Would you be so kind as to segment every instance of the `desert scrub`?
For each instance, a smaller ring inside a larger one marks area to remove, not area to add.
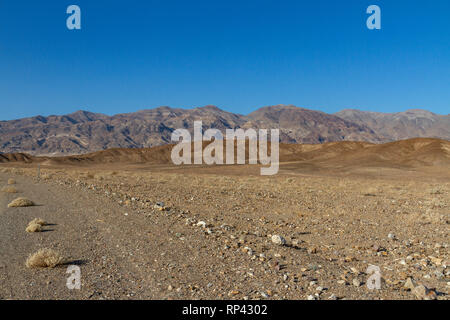
[[[29,225],[33,224],[37,224],[43,226],[47,225],[47,222],[45,220],[38,218],[37,218],[33,219],[33,220],[29,222]]]
[[[53,268],[63,263],[64,259],[59,253],[52,249],[44,248],[29,256],[26,262],[26,266],[29,268]]]
[[[16,184],[16,181],[13,179],[12,178],[8,179],[8,183],[7,181],[8,185],[10,185]]]
[[[26,231],[27,233],[31,233],[40,232],[42,231],[42,226],[39,224],[35,223],[31,223],[27,226]]]
[[[14,200],[10,203],[8,205],[9,208],[16,207],[28,207],[36,205],[34,203],[34,202],[26,198],[21,197]]]

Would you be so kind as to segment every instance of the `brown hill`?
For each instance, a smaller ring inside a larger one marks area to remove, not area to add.
[[[355,166],[375,167],[379,166],[396,167],[450,166],[450,142],[446,140],[418,138],[382,144],[375,144],[363,142],[334,142],[322,144],[280,144],[280,162],[284,163],[293,162],[299,162],[338,166],[338,167]],[[171,158],[171,152],[173,145],[166,145],[151,148],[139,149],[111,149],[83,155],[58,157],[37,157],[24,154],[8,154],[0,155],[0,163],[40,163],[46,165],[93,165],[116,164],[155,164],[172,165]]]

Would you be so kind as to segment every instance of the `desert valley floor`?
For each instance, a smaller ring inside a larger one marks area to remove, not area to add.
[[[277,176],[259,176],[259,166],[173,166],[167,163],[167,147],[144,150],[109,150],[95,154],[60,158],[38,158],[25,155],[0,155],[0,185],[14,187],[0,191],[0,299],[433,299],[448,300],[450,291],[449,223],[450,219],[450,142],[436,139],[417,139],[382,145],[362,143],[332,143],[318,146],[282,145],[280,171]],[[29,269],[25,264],[27,257],[40,248],[53,248],[66,257],[65,264],[52,269]],[[69,290],[66,286],[67,264],[81,267],[82,290]],[[366,271],[370,265],[379,267],[382,288],[371,290],[366,285],[371,275]],[[40,217],[49,223],[41,233],[25,233],[28,222]],[[35,206],[23,208],[7,208],[8,203],[20,196],[35,201]],[[287,242],[283,245],[272,242],[274,234],[283,237]],[[428,290],[415,290],[422,285]]]

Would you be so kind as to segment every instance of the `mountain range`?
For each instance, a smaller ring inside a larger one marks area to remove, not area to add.
[[[450,140],[450,115],[440,115],[424,110],[412,110],[396,113],[380,113],[348,109],[332,114],[297,107],[290,105],[279,105],[261,108],[247,115],[236,114],[222,110],[215,106],[208,106],[191,109],[183,109],[163,107],[110,116],[104,114],[81,111],[66,115],[45,117],[40,116],[0,122],[0,153],[27,153],[33,155],[66,155],[81,154],[113,148],[146,148],[171,143],[171,133],[178,128],[186,128],[192,132],[194,121],[201,120],[204,129],[217,128],[225,133],[225,129],[249,128],[260,129],[280,129],[280,140],[284,143],[303,143],[314,144],[341,141],[362,141],[376,143],[382,143],[405,139],[423,137]]]

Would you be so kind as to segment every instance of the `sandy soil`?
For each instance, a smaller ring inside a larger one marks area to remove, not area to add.
[[[450,171],[446,166],[413,167],[348,165],[319,164],[294,161],[283,163],[277,176],[261,177],[257,166],[187,167],[173,167],[165,165],[150,165],[42,166],[38,180],[36,164],[4,164],[0,169],[0,185],[6,185],[8,178],[15,178],[18,194],[0,192],[0,298],[7,299],[412,299],[424,298],[404,286],[411,277],[416,286],[423,285],[432,290],[428,296],[449,299],[450,279],[449,259]],[[77,264],[82,269],[82,290],[68,290],[66,286],[66,265],[51,269],[26,269],[25,262],[28,255],[43,247],[54,248],[67,257],[67,264]],[[366,271],[370,265],[379,266],[382,279],[380,290],[370,290],[366,285],[370,276]],[[52,224],[42,233],[29,234],[24,231],[28,222],[37,217],[43,218]],[[36,202],[37,206],[26,208],[7,208],[8,202],[22,195]],[[286,241],[286,245],[279,246],[272,241],[272,235],[281,235]],[[164,202],[165,210],[158,209],[157,202]]]

